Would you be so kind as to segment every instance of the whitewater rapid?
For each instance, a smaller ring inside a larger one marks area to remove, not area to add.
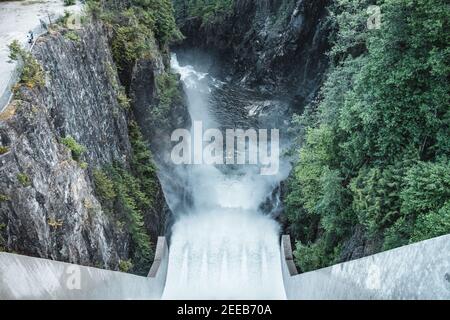
[[[163,299],[286,299],[282,280],[278,223],[269,216],[260,212],[259,207],[278,184],[282,176],[261,176],[256,168],[243,166],[232,170],[221,170],[212,165],[190,165],[185,168],[182,174],[190,187],[193,198],[192,209],[185,212],[173,212],[177,219],[173,226],[170,242],[168,274]],[[179,73],[187,95],[189,111],[192,121],[202,121],[205,127],[212,128],[220,124],[210,114],[209,96],[212,88],[221,83],[205,74],[197,71],[191,66],[181,66],[174,54],[171,63],[173,72]]]

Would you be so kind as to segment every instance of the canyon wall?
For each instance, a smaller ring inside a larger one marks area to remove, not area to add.
[[[221,13],[214,17],[207,18],[199,16],[189,17],[182,14],[179,6],[177,15],[180,28],[186,38],[180,45],[180,49],[193,48],[199,48],[219,58],[224,66],[220,69],[241,83],[274,94],[284,94],[293,100],[293,107],[298,111],[314,97],[321,84],[323,74],[328,64],[325,54],[328,48],[327,32],[329,28],[325,22],[327,0],[235,0],[226,13]]]
[[[148,64],[145,72],[135,72],[131,86],[135,89],[142,81],[141,90],[134,89],[131,108],[124,103],[119,89],[120,83],[110,49],[110,32],[102,23],[92,22],[84,25],[82,30],[72,31],[56,27],[38,40],[33,52],[45,75],[45,86],[17,85],[14,100],[0,116],[0,144],[4,151],[0,155],[0,247],[3,251],[110,269],[118,269],[122,262],[130,260],[136,244],[128,227],[124,208],[117,204],[104,206],[94,178],[97,171],[110,166],[118,166],[128,173],[138,175],[133,167],[133,150],[129,125],[139,114],[139,108],[133,108],[135,104],[151,107],[153,96],[147,94],[155,91],[154,82],[145,81],[144,77],[158,72],[154,64]],[[157,236],[165,233],[167,216],[169,212],[159,181],[155,176],[153,184],[152,204],[141,210],[145,231],[155,245]],[[84,146],[85,150],[76,160],[66,138],[71,136],[78,146]]]

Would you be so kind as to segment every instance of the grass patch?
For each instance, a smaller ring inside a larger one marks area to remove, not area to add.
[[[7,153],[9,150],[9,148],[5,146],[0,146],[0,155]]]
[[[30,180],[29,176],[24,173],[18,173],[17,175],[17,179],[19,182],[23,187],[27,187],[31,185],[31,178]]]
[[[119,271],[124,272],[129,272],[133,267],[133,262],[132,264],[131,260],[120,260],[119,265]]]
[[[80,36],[75,32],[73,31],[69,31],[65,33],[64,37],[69,40],[76,42],[80,42],[81,40]]]
[[[82,155],[84,153],[87,151],[86,147],[78,143],[77,142],[74,138],[69,135],[62,139],[61,142],[64,145],[71,151],[72,159],[78,162],[79,162]]]

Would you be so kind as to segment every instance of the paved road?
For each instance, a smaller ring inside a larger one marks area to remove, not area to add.
[[[27,33],[31,30],[37,30],[40,25],[40,19],[48,22],[49,18],[54,19],[63,14],[65,10],[74,11],[79,11],[80,5],[78,4],[74,6],[67,7],[63,6],[63,0],[26,0],[22,1],[14,1],[0,2],[0,113],[5,106],[5,97],[7,97],[11,82],[11,79],[14,75],[16,64],[15,62],[10,62],[8,57],[9,53],[8,45],[15,39],[16,39],[25,46],[27,45]]]

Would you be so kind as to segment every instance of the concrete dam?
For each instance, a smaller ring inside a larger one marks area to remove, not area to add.
[[[285,172],[276,176],[260,176],[255,168],[244,170],[237,168],[230,171],[221,170],[212,165],[203,164],[186,168],[177,174],[192,187],[193,203],[191,212],[175,212],[177,219],[172,228],[170,243],[163,236],[158,239],[155,259],[147,277],[7,253],[0,253],[0,299],[344,299],[450,299],[450,234],[315,271],[299,274],[294,264],[289,236],[280,236],[279,226],[271,216],[262,214],[258,208],[262,201],[285,176]],[[209,108],[208,104],[211,86],[220,86],[217,80],[197,71],[190,65],[181,66],[173,55],[172,68],[181,75],[188,97],[191,118],[202,122],[204,126],[212,128],[218,125]],[[179,195],[167,193],[169,199]]]
[[[450,266],[448,255],[450,248],[450,236],[443,236],[356,260],[315,271],[299,274],[293,264],[289,236],[282,236],[279,263],[282,270],[282,277],[280,285],[285,293],[287,299],[295,300],[350,299],[354,300],[363,299],[450,299]],[[169,253],[165,238],[161,237],[158,241],[156,256],[148,277],[141,277],[123,273],[6,253],[0,253],[0,299],[133,299],[145,300],[167,298],[167,294],[163,295],[167,282],[169,262]],[[250,299],[259,299],[256,293],[254,297],[245,296]],[[220,283],[212,284],[219,288]],[[203,298],[209,298],[204,293]],[[228,298],[234,298],[231,293]]]
[[[203,147],[204,142],[213,136],[217,144],[220,129],[252,128],[261,119],[261,127],[280,126],[287,121],[277,114],[284,106],[282,101],[254,95],[251,91],[241,95],[239,84],[226,83],[203,71],[202,65],[183,63],[174,53],[169,60],[172,72],[179,75],[187,100],[188,113],[193,125],[171,138],[176,143],[183,134],[189,136],[189,142],[183,145],[183,157],[187,153],[195,159],[193,165],[171,166],[159,166],[162,197],[166,200],[174,219],[170,227],[170,234],[158,237],[153,262],[146,277],[132,274],[0,251],[0,300],[95,300],[99,299],[174,300],[188,299],[255,300],[381,300],[450,299],[450,235],[444,235],[313,271],[299,273],[295,264],[290,236],[283,234],[278,218],[282,209],[281,184],[287,179],[292,168],[289,159],[274,149],[289,147],[289,141],[275,141],[279,133],[271,132],[271,143],[260,144],[244,140],[243,146],[233,142],[232,147],[209,162],[204,160],[209,149]],[[17,66],[1,61],[0,69],[4,71],[0,83],[0,114],[13,98],[13,89],[20,73]],[[65,211],[79,217],[89,209],[93,210],[97,202],[86,196],[87,185],[78,183],[85,180],[80,162],[72,161],[73,171],[79,174],[75,178],[70,191],[85,196],[83,201],[72,201],[78,211]],[[242,166],[238,164],[227,165],[230,158],[246,157],[250,150],[265,151],[265,162]],[[111,80],[111,69],[93,68],[91,80],[103,74],[104,78],[94,82],[94,92],[100,82],[104,84]],[[114,248],[101,233],[100,240],[101,253],[107,256]],[[47,31],[25,23],[16,31],[23,34],[32,28],[37,36]],[[8,50],[4,44],[13,38],[3,37],[0,58],[6,61]],[[53,0],[55,17],[62,15],[64,9],[61,3]],[[118,115],[126,112],[117,107],[110,128],[116,129]],[[105,115],[110,108],[107,104],[102,110],[96,109],[90,113]],[[73,109],[68,108],[68,119],[79,118]],[[70,49],[82,52],[82,44],[71,44]],[[31,222],[48,224],[47,216],[37,219]],[[30,183],[28,176],[21,175],[25,185]],[[109,223],[102,221],[93,233]],[[127,127],[124,115],[122,120],[124,133]],[[117,104],[115,93],[108,99]],[[108,53],[108,67],[114,64]],[[173,188],[172,181],[179,183],[180,188]],[[238,110],[236,102],[242,103],[244,107]],[[14,25],[8,19],[2,25]],[[58,158],[53,162],[68,164]],[[70,193],[60,191],[61,198]],[[100,43],[107,47],[107,38]],[[32,50],[34,42],[25,49]],[[8,4],[14,11],[16,4]],[[4,154],[12,155],[8,148]],[[63,223],[55,219],[52,224]],[[0,166],[7,162],[0,159]],[[102,150],[103,143],[96,148]],[[64,178],[60,182],[65,187]],[[89,124],[86,130],[91,133]]]

